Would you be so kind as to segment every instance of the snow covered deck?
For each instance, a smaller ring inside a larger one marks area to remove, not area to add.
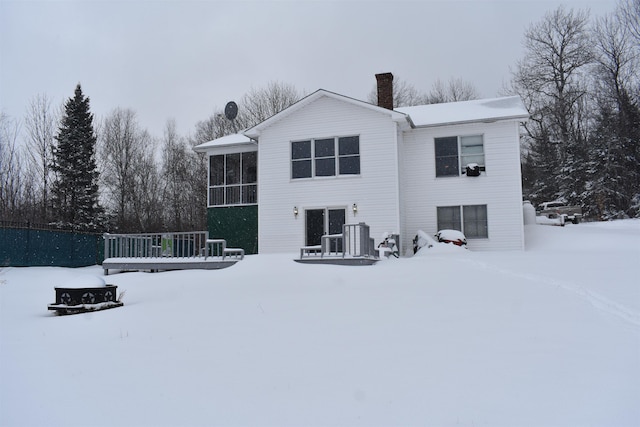
[[[244,258],[244,250],[240,248],[227,248],[225,239],[209,239],[206,231],[192,232],[139,234],[105,234],[105,259],[102,264],[105,276],[109,274],[109,270],[139,271],[144,270],[154,271],[165,270],[201,269],[219,269],[229,267],[233,265]]]
[[[295,260],[296,262],[310,264],[358,265],[371,265],[380,260],[376,253],[374,239],[369,236],[369,226],[364,223],[348,224],[343,225],[343,234],[326,235],[322,236],[320,245],[302,247],[300,250],[300,258]]]
[[[156,258],[106,258],[102,264],[105,276],[109,274],[109,270],[134,271],[141,271],[148,270],[153,272],[157,271],[168,270],[201,269],[219,269],[229,267],[237,263],[240,259],[222,259],[210,257],[206,260],[204,257],[184,258]]]

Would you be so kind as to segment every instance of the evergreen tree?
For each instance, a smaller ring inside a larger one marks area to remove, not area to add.
[[[99,203],[98,196],[98,174],[95,157],[96,138],[93,127],[93,116],[90,112],[89,99],[83,95],[80,83],[75,88],[75,96],[66,100],[64,115],[56,139],[57,143],[54,148],[52,170],[56,173],[52,188],[54,218],[59,226],[79,230],[100,230],[103,216],[103,210]]]
[[[617,104],[601,103],[599,107],[599,114],[595,121],[597,127],[591,142],[591,158],[588,196],[593,199],[587,213],[594,217],[603,220],[630,217],[640,217],[640,210],[637,202],[640,195],[640,108],[624,91]]]
[[[615,13],[598,19],[594,28],[594,37],[597,56],[597,65],[594,70],[593,80],[596,115],[594,122],[595,130],[590,142],[590,173],[584,198],[590,202],[587,206],[588,214],[599,219],[610,219],[640,216],[638,201],[640,197],[640,56],[639,38],[628,18],[633,16],[631,2],[621,3]],[[634,4],[637,10],[640,5],[640,1],[636,0]]]

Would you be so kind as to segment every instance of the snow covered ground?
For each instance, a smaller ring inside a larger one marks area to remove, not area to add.
[[[296,255],[252,255],[225,270],[114,274],[105,279],[125,292],[122,308],[69,316],[54,316],[46,307],[55,300],[53,286],[62,286],[82,275],[102,276],[102,268],[3,268],[0,272],[0,426],[346,426],[639,426],[640,416],[640,220],[560,226],[527,225],[527,251],[514,253],[432,249],[411,258],[385,260],[371,267],[303,265],[291,261]]]

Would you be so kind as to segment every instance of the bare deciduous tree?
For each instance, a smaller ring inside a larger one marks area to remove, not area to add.
[[[19,123],[3,112],[0,112],[0,218],[9,219],[16,217],[20,210],[24,182],[23,177],[23,167],[22,160],[17,143],[20,127]]]
[[[299,91],[292,85],[279,82],[269,82],[265,88],[259,89],[252,88],[248,93],[244,95],[240,103],[240,110],[238,116],[238,122],[243,124],[247,127],[253,126],[261,122],[278,113],[298,101],[301,97]]]
[[[640,77],[638,73],[639,54],[637,42],[632,33],[631,28],[627,23],[623,9],[618,9],[617,13],[598,18],[594,26],[594,44],[596,52],[595,58],[597,65],[596,70],[598,77],[595,82],[600,84],[600,92],[606,92],[616,102],[620,101],[625,91],[627,96],[631,95],[640,82]]]
[[[635,48],[640,51],[640,0],[621,0],[619,4],[619,11],[621,20],[627,28],[631,37],[635,39],[636,43]]]
[[[452,78],[446,83],[439,79],[434,83],[431,89],[425,98],[425,103],[430,104],[464,101],[476,99],[479,97],[479,93],[472,83],[465,81],[460,78]]]
[[[30,170],[36,178],[36,186],[39,193],[40,205],[40,215],[44,222],[48,220],[49,196],[49,188],[50,184],[53,149],[55,145],[55,136],[58,123],[58,113],[52,108],[51,101],[45,94],[41,94],[34,97],[29,104],[25,118],[26,138],[26,144],[29,162]]]
[[[190,202],[190,194],[187,194],[187,186],[189,179],[189,167],[188,154],[183,139],[179,137],[176,128],[175,121],[169,120],[166,124],[164,133],[162,157],[162,173],[164,189],[163,194],[166,201],[164,204],[167,208],[165,213],[166,217],[166,222],[170,229],[182,230],[187,216],[186,212],[187,206]]]
[[[100,133],[100,156],[102,164],[102,176],[108,202],[116,216],[116,226],[120,231],[138,230],[140,225],[138,219],[140,203],[138,198],[146,196],[140,193],[140,183],[146,179],[142,175],[151,173],[149,166],[149,161],[154,162],[154,152],[153,141],[147,131],[140,128],[133,110],[116,108],[104,119]],[[146,226],[142,224],[144,230]]]
[[[223,111],[216,109],[213,115],[206,119],[197,123],[195,134],[190,139],[192,145],[197,145],[206,142],[228,135],[240,132],[247,127],[246,113],[241,110],[237,117],[233,121],[226,118]]]
[[[400,78],[394,76],[393,85],[393,89],[394,107],[401,107],[440,103],[462,101],[477,99],[479,96],[478,92],[474,85],[459,78],[452,78],[446,83],[439,79],[434,83],[431,89],[428,93],[422,93],[413,86]],[[368,103],[377,104],[377,90],[375,86],[367,97]]]
[[[165,230],[167,229],[164,220],[167,207],[162,197],[163,187],[163,180],[156,159],[151,155],[140,157],[136,163],[135,188],[135,193],[131,200],[132,208],[132,219],[128,227],[133,231],[147,232]],[[171,231],[183,231],[180,229],[176,229],[172,228]]]
[[[301,98],[301,94],[293,85],[277,82],[270,82],[265,88],[257,89],[253,88],[243,96],[238,104],[238,114],[232,121],[226,117],[223,109],[215,109],[213,114],[205,120],[199,121],[196,125],[195,134],[188,138],[193,146],[228,135],[240,132],[263,121],[290,106]]]

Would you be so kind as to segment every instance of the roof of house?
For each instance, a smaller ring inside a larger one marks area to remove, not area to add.
[[[491,122],[501,120],[524,120],[530,116],[519,96],[506,97],[425,105],[417,106],[396,108],[395,110],[408,115],[414,127],[425,127],[476,122]]]
[[[399,122],[409,123],[411,127],[428,127],[479,122],[493,122],[501,120],[526,120],[530,116],[519,96],[515,96],[496,98],[405,107],[389,110],[369,103],[321,89],[320,89],[280,112],[242,133],[228,135],[199,145],[193,148],[197,152],[205,152],[213,148],[236,145],[254,144],[262,130],[321,97],[325,96],[351,103],[355,105],[390,115],[392,120]]]
[[[318,99],[322,97],[327,97],[347,102],[368,109],[390,115],[392,120],[397,121],[406,122],[406,115],[396,110],[391,110],[353,98],[332,92],[323,89],[319,89],[303,98],[287,108],[258,124],[243,133],[252,138],[257,138],[261,131]]]
[[[200,144],[194,147],[194,151],[199,152],[205,152],[210,149],[213,148],[228,146],[250,144],[256,142],[251,139],[243,134],[239,133],[224,136],[220,138]]]

